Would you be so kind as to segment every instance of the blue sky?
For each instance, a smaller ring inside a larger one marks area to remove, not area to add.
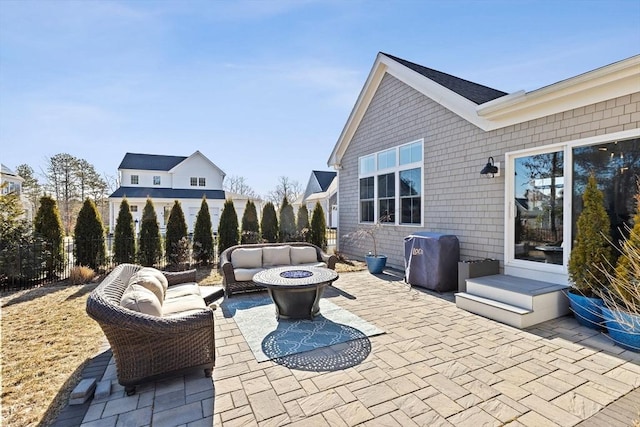
[[[504,91],[533,90],[640,53],[640,0],[570,1],[426,1],[159,1],[24,1],[0,0],[0,161],[11,168],[25,162],[38,171],[45,167],[47,158],[64,152],[91,162],[99,172],[114,176],[125,152],[188,156],[198,149],[230,176],[242,176],[260,196],[276,188],[279,176],[287,176],[305,186],[312,170],[329,170],[326,163],[379,51]]]

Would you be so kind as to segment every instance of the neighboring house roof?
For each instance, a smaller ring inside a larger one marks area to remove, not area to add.
[[[336,172],[328,171],[312,171],[312,172],[316,178],[321,190],[322,191],[326,191],[337,174]]]
[[[309,179],[307,186],[303,195],[302,200],[306,200],[313,194],[326,192],[329,187],[338,174],[332,171],[323,171],[313,170]]]
[[[118,169],[135,169],[148,170],[169,171],[188,157],[180,156],[156,155],[133,153],[126,153]]]
[[[415,71],[441,85],[455,92],[476,104],[481,104],[506,95],[508,93],[469,81],[405,60],[386,53],[381,53],[384,55]]]
[[[225,192],[221,190],[184,189],[161,188],[155,187],[120,187],[113,193],[108,198],[120,198],[124,197],[131,198],[146,198],[185,199],[200,199],[204,196],[210,200],[220,199],[225,200]]]
[[[22,180],[22,177],[21,177],[15,172],[5,165],[4,164],[0,164],[0,166],[1,174],[14,177],[19,179]]]
[[[389,75],[414,89],[470,123],[485,131],[489,131],[555,114],[638,92],[640,77],[640,55],[635,56],[559,82],[530,92],[520,91],[509,94],[474,83],[383,53],[379,53],[327,163],[337,169],[341,167],[342,158],[385,75]]]

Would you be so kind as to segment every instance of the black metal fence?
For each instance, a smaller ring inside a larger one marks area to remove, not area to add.
[[[64,280],[69,278],[74,268],[78,266],[75,249],[77,243],[70,237],[64,239],[62,256],[55,256],[46,243],[38,242],[26,245],[16,246],[0,254],[0,291],[27,289]],[[199,262],[195,256],[193,243],[190,238],[184,249],[184,258],[179,260],[171,259],[169,255],[163,250],[161,254],[153,263],[154,267],[164,270],[183,270],[197,266]],[[95,270],[99,273],[106,273],[115,267],[119,262],[115,255],[114,239],[112,234],[105,238],[105,258],[98,260]],[[336,229],[327,228],[327,241],[329,246],[336,246]],[[217,265],[219,255],[217,251],[217,236],[214,235],[214,250],[213,257],[210,261],[211,265]],[[148,265],[151,263],[135,259],[132,253],[131,261]],[[140,247],[140,243],[137,239],[134,243],[136,250]],[[99,241],[89,243],[98,246]],[[161,246],[164,250],[164,239]],[[88,245],[83,241],[84,246]]]
[[[76,243],[72,238],[65,238],[63,245],[62,255],[54,255],[47,243],[37,242],[26,245],[15,246],[5,253],[0,260],[0,291],[26,289],[68,279],[73,269],[78,266],[75,249]],[[179,270],[191,268],[199,262],[194,257],[193,243],[190,239],[184,250],[183,258],[179,260],[172,259],[163,249],[153,262],[153,266],[159,269],[170,269]],[[110,235],[104,239],[105,249],[105,256],[101,259],[96,260],[96,269],[98,273],[105,273],[112,269],[119,263],[115,256],[114,237]],[[84,248],[93,254],[101,241],[82,242]],[[217,239],[214,235],[214,249],[213,258],[209,261],[215,266],[217,262]],[[140,262],[135,256],[135,254],[131,254],[131,263]],[[140,243],[137,238],[133,245],[137,249]],[[164,240],[161,240],[162,247],[164,250]]]

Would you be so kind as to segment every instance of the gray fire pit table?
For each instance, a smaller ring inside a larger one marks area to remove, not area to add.
[[[304,318],[311,319],[319,313],[319,301],[325,288],[338,278],[338,274],[334,270],[320,267],[301,267],[289,266],[269,269],[260,272],[254,275],[253,282],[267,288],[276,308],[276,315],[278,319],[297,319]]]

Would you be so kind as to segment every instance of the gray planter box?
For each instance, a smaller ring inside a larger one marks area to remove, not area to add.
[[[458,292],[466,292],[466,279],[477,277],[499,274],[499,261],[491,259],[463,261],[458,262]]]

